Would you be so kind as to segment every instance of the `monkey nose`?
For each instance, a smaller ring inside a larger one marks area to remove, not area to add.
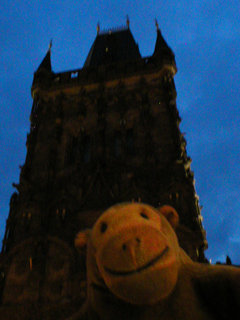
[[[134,239],[123,243],[122,246],[123,251],[126,251],[127,249],[128,248],[138,246],[136,245],[140,244],[141,241],[138,237]]]
[[[137,269],[138,265],[136,257],[136,249],[139,245],[141,241],[139,238],[136,238],[122,244],[122,248],[124,252],[128,255],[130,260],[131,260],[133,264]]]

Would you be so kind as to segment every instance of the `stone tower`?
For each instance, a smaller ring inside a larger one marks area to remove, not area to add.
[[[83,68],[60,73],[53,73],[51,65],[51,47],[35,73],[31,90],[33,103],[30,119],[30,131],[27,137],[27,157],[21,171],[19,184],[14,186],[18,189],[11,199],[2,252],[2,267],[4,278],[2,282],[2,304],[22,303],[28,301],[47,303],[78,300],[84,297],[85,255],[79,256],[74,247],[74,237],[79,230],[92,226],[97,217],[107,208],[115,203],[129,201],[140,201],[156,207],[167,203],[176,208],[180,217],[180,225],[177,231],[180,244],[194,261],[204,261],[204,250],[207,246],[198,200],[194,186],[194,177],[190,167],[191,161],[186,152],[186,141],[179,128],[181,120],[176,105],[176,91],[173,78],[177,71],[174,55],[158,28],[155,49],[151,56],[142,58],[128,25],[126,27],[99,32],[90,50]]]

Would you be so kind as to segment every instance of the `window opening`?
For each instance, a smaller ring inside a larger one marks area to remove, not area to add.
[[[116,158],[119,158],[121,155],[122,139],[121,133],[118,131],[116,132],[115,133],[115,154]]]
[[[89,162],[91,158],[91,141],[90,136],[85,136],[84,141],[84,153],[83,158],[84,162]]]
[[[127,129],[126,136],[126,153],[129,155],[135,155],[135,144],[134,133],[133,129],[129,129],[128,131]]]

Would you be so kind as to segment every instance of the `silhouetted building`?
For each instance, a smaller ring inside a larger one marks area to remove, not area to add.
[[[157,27],[157,38],[154,52],[151,56],[142,58],[128,25],[127,27],[98,33],[82,69],[58,73],[53,73],[51,65],[51,47],[35,73],[31,91],[33,103],[30,119],[30,132],[27,137],[27,154],[25,163],[21,169],[20,180],[10,202],[10,212],[7,221],[2,253],[2,287],[0,291],[3,305],[29,301],[47,303],[66,301],[79,301],[84,298],[85,286],[85,254],[79,256],[74,247],[74,237],[79,230],[92,226],[99,215],[107,208],[115,203],[129,201],[140,201],[156,207],[165,204],[169,204],[176,208],[180,216],[180,225],[177,231],[180,244],[193,260],[204,262],[204,251],[207,246],[198,200],[194,186],[194,175],[190,168],[191,161],[186,152],[186,141],[179,128],[181,120],[176,105],[176,92],[173,78],[177,71],[174,55]]]

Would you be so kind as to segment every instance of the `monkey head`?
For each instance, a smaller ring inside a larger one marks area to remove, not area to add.
[[[78,249],[88,242],[87,277],[90,282],[96,285],[105,286],[117,297],[126,302],[139,305],[144,304],[153,304],[167,297],[173,290],[177,282],[179,266],[179,253],[180,249],[174,229],[178,223],[178,214],[171,206],[164,206],[160,209],[156,209],[148,205],[140,203],[124,203],[115,205],[104,212],[96,222],[91,231],[84,232],[80,232],[75,239],[75,244]]]

